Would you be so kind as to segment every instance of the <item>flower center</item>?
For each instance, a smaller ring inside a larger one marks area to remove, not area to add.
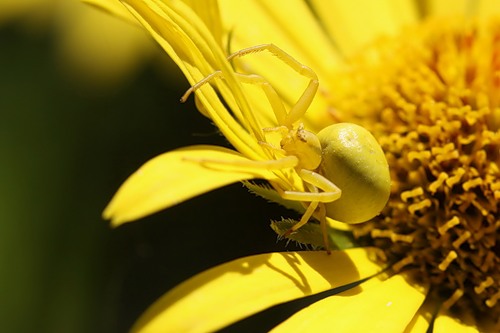
[[[332,114],[339,120],[357,122],[372,131],[384,150],[391,169],[392,186],[390,200],[381,214],[372,222],[354,227],[354,234],[361,241],[381,248],[395,271],[416,267],[432,286],[433,294],[443,300],[445,307],[476,309],[478,313],[488,313],[494,318],[500,317],[500,160],[500,24],[478,25],[461,22],[445,24],[441,21],[424,23],[418,30],[406,32],[401,38],[380,41],[353,61],[345,78],[335,78],[341,81],[338,96],[332,96]]]

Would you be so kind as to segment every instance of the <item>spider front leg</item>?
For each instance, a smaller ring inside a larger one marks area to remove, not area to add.
[[[315,72],[310,68],[302,64],[280,48],[273,44],[263,44],[243,49],[234,53],[227,57],[229,61],[233,59],[245,56],[250,54],[261,52],[266,50],[288,65],[299,74],[309,79],[309,84],[297,101],[287,113],[282,100],[270,83],[260,75],[235,73],[233,74],[244,83],[249,84],[256,84],[262,88],[269,102],[274,113],[279,126],[285,126],[290,129],[292,128],[294,123],[300,120],[311,104],[315,96],[319,86],[318,78]],[[185,94],[181,97],[181,102],[185,102],[191,93],[197,90],[202,86],[217,78],[224,79],[223,74],[219,69],[210,74],[187,90]]]
[[[301,119],[311,104],[318,89],[319,83],[316,73],[310,68],[302,64],[280,48],[273,44],[263,44],[243,49],[234,53],[227,57],[229,61],[235,58],[244,56],[250,54],[264,51],[268,51],[289,66],[299,74],[309,79],[309,83],[303,93],[289,111],[284,118],[277,114],[276,115],[279,124],[290,128],[294,123]]]
[[[261,87],[267,98],[278,122],[282,126],[282,122],[286,122],[288,115],[281,99],[270,83],[260,76],[255,74],[243,74],[234,72],[234,76],[240,80],[243,84],[253,84]],[[204,85],[207,84],[216,79],[224,79],[223,73],[219,70],[210,74],[200,81],[188,89],[180,99],[182,103],[186,102],[190,95]]]
[[[286,237],[296,231],[307,223],[314,213],[320,202],[316,201],[312,201],[307,208],[301,219],[288,230],[282,236]],[[316,188],[312,186],[308,186],[309,188],[312,192],[310,193],[318,193],[317,189]]]
[[[330,243],[328,237],[328,227],[326,217],[326,209],[324,203],[315,202],[311,202],[306,211],[299,222],[294,225],[281,236],[287,237],[307,223],[312,215],[316,212],[316,216],[320,223],[321,230],[322,232],[323,242],[327,255],[331,253],[330,247]]]
[[[342,191],[332,182],[320,174],[310,170],[302,169],[298,171],[299,176],[307,183],[312,185],[322,190],[324,192],[310,192],[288,191],[281,191],[280,195],[284,199],[296,201],[312,202],[316,201],[318,202],[327,203],[332,202],[340,198]]]
[[[191,94],[202,87],[204,85],[217,78],[222,79],[223,75],[221,71],[217,70],[207,76],[188,89],[183,95],[180,99],[180,103],[185,103]]]
[[[326,216],[326,211],[325,204],[339,199],[341,195],[341,190],[333,183],[322,175],[310,170],[303,169],[298,171],[299,177],[300,175],[309,191],[310,192],[283,191],[279,194],[285,199],[300,201],[309,201],[310,203],[299,222],[294,225],[286,232],[282,236],[286,237],[306,224],[315,212],[321,226],[324,245],[328,254],[330,254]],[[319,193],[318,188],[324,191]]]

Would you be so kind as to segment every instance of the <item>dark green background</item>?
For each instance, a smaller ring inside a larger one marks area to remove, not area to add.
[[[158,297],[181,281],[213,265],[245,255],[286,249],[284,242],[277,243],[275,235],[269,227],[269,219],[294,215],[250,194],[239,184],[215,191],[134,223],[111,230],[99,215],[121,183],[144,162],[158,154],[185,145],[201,143],[225,144],[212,125],[193,108],[193,99],[183,106],[177,100],[189,86],[179,72],[173,72],[167,76],[151,64],[145,64],[143,71],[121,86],[103,91],[83,89],[80,85],[67,79],[54,56],[55,32],[50,30],[33,35],[27,34],[19,23],[11,22],[0,27],[0,332],[125,332],[141,312]],[[296,304],[289,309],[270,312],[253,321],[232,327],[228,331],[265,331],[294,311]],[[164,54],[161,61],[169,61]]]

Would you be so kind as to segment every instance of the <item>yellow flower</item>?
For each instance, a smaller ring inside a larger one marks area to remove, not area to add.
[[[337,121],[357,122],[372,131],[384,150],[391,169],[392,182],[389,203],[379,216],[367,223],[349,227],[360,248],[332,252],[330,257],[321,252],[272,253],[239,259],[200,274],[173,289],[152,306],[135,325],[137,331],[212,331],[276,304],[357,282],[361,284],[311,305],[277,327],[276,331],[337,331],[424,332],[432,325],[434,331],[499,331],[500,304],[499,237],[500,161],[499,56],[500,25],[486,19],[500,9],[494,1],[359,1],[354,4],[344,1],[220,1],[221,18],[214,2],[192,2],[194,11],[182,1],[128,0],[123,2],[179,65],[195,88],[200,111],[214,122],[239,153],[214,147],[195,147],[167,153],[148,162],[123,185],[104,213],[116,226],[231,182],[260,178],[268,180],[279,193],[306,193],[310,208],[318,199],[315,189],[301,171],[317,169],[300,165],[305,159],[287,149],[277,153],[271,146],[279,147],[284,136],[278,131],[278,139],[268,138],[262,130],[285,124],[287,134],[301,128],[277,110],[282,100],[291,114],[302,91],[310,100],[315,91],[303,86],[316,84],[315,72],[321,84],[315,100],[300,109],[300,120],[314,133]],[[223,50],[244,50],[269,41],[293,55],[299,65],[278,50],[278,60],[262,54],[237,53],[231,67]],[[233,114],[229,114],[209,83],[215,86]],[[323,221],[326,213],[321,210],[308,212]],[[292,70],[306,64],[315,70]],[[209,82],[204,78],[212,74],[220,78]],[[300,229],[289,238],[304,236]],[[366,209],[363,203],[350,209]]]

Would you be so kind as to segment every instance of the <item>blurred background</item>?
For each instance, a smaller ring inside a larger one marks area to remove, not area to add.
[[[143,163],[160,153],[190,144],[226,144],[209,121],[196,111],[192,99],[183,106],[178,99],[188,87],[187,82],[165,54],[142,31],[74,0],[0,0],[0,332],[125,332],[146,307],[165,292],[183,280],[209,267],[245,255],[285,249],[285,243],[277,242],[268,220],[292,215],[286,211],[250,194],[239,184],[215,191],[142,220],[112,230],[101,217],[102,210],[123,181]],[[257,319],[261,324],[243,322],[225,331],[256,331],[269,329],[296,309],[293,305],[289,310],[271,311]]]

